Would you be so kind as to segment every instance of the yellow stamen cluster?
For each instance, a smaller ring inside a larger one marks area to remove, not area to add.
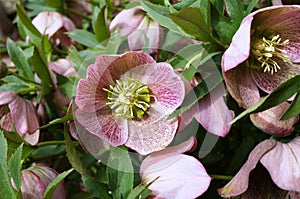
[[[264,37],[255,39],[252,43],[251,48],[251,54],[254,58],[256,60],[260,63],[261,67],[264,68],[264,72],[270,72],[272,76],[273,75],[275,71],[276,72],[281,69],[281,68],[275,60],[279,58],[285,62],[290,62],[290,61],[287,56],[287,52],[285,51],[280,48],[288,44],[289,44],[289,40],[287,40],[281,41],[280,35],[277,34],[270,39],[268,39]]]
[[[112,110],[115,115],[119,117],[130,119],[141,119],[144,114],[150,107],[150,92],[148,87],[140,82],[131,78],[126,79],[128,80],[123,81],[117,80],[115,85],[110,85],[108,89],[103,87],[103,90],[108,92],[108,102],[106,103]]]

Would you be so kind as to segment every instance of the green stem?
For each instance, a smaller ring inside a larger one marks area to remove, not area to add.
[[[40,86],[40,84],[35,81],[31,80],[20,75],[19,74],[12,71],[9,71],[8,74],[14,75],[16,77],[26,82],[27,82]]]
[[[232,179],[234,177],[232,176],[218,175],[211,174],[210,177],[214,178],[212,179],[223,180],[227,180],[228,181]]]
[[[36,145],[39,147],[41,147],[53,145],[65,145],[65,141],[63,140],[61,141],[51,141],[41,142]],[[76,145],[79,143],[77,141],[73,141],[73,144]]]
[[[63,9],[68,12],[72,13],[81,17],[87,20],[91,20],[91,18],[73,9],[66,7]]]

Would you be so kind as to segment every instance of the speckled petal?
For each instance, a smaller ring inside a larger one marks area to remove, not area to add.
[[[282,83],[291,78],[295,76],[300,74],[300,64],[293,64],[282,62],[284,61],[277,60],[277,64],[278,63],[282,69],[272,75],[268,72],[264,72],[261,70],[250,69],[251,75],[253,80],[260,89],[267,93],[271,92],[278,86]]]
[[[13,101],[17,96],[17,94],[13,92],[7,91],[0,91],[0,105],[8,104],[9,103]]]
[[[275,184],[282,189],[287,190],[300,192],[300,161],[299,163],[300,157],[300,136],[288,143],[282,143],[278,142],[275,148],[274,148],[262,157],[261,162],[266,168],[269,172]]]
[[[201,195],[206,191],[210,184],[211,179],[203,166],[198,160],[193,157],[181,154],[177,154],[166,158],[146,168],[142,174],[142,179],[148,183],[157,178],[158,176],[158,179],[152,183],[148,188],[153,191],[152,193],[156,198],[175,199],[180,199],[185,198],[189,199],[196,198]]]
[[[209,132],[218,136],[225,137],[229,132],[231,128],[229,124],[234,117],[234,112],[228,109],[228,108],[224,100],[225,90],[223,85],[220,85],[202,99],[199,102],[199,109],[195,115],[194,116],[197,121]]]
[[[118,146],[123,144],[126,142],[128,135],[128,127],[127,120],[123,119],[118,119],[114,117],[108,107],[105,108],[101,109],[100,109],[96,112],[85,112],[79,109],[76,110],[75,115],[76,113],[76,118],[81,125],[85,128],[91,133],[108,142],[112,145],[114,146]]]
[[[298,117],[294,117],[287,120],[280,120],[280,118],[285,112],[288,108],[289,107],[289,103],[285,102],[284,103],[262,112],[249,115],[252,122],[255,126],[263,131],[268,134],[281,137],[290,135],[294,130],[294,126],[298,121]]]
[[[107,98],[107,92],[103,90],[103,88],[114,82],[108,70],[104,71],[112,62],[118,58],[117,56],[99,56],[96,60],[95,64],[89,66],[87,72],[87,79],[81,79],[78,84],[77,89],[77,93],[75,101],[79,108],[87,112],[93,112],[106,106]]]
[[[145,15],[145,13],[140,6],[138,6],[133,8],[121,11],[112,21],[109,28],[112,33],[116,28],[120,27],[121,35],[124,36],[129,34],[133,32],[140,24]]]
[[[261,158],[269,151],[275,147],[277,142],[274,140],[265,140],[256,146],[250,154],[247,161],[246,162],[230,182],[226,184],[223,188],[219,189],[218,190],[219,195],[223,197],[231,197],[239,195],[246,191],[248,187],[249,179],[250,172],[254,169]]]
[[[300,23],[300,5],[285,5],[283,6],[273,6],[258,10],[254,18],[255,19],[253,23],[254,26],[260,26],[267,27],[279,34],[283,41],[287,39],[290,41],[288,45],[283,48],[288,51],[289,58],[294,62],[300,62]]]
[[[46,186],[42,182],[37,174],[29,170],[22,170],[21,174],[22,180],[21,189],[22,195],[22,199],[38,199],[42,198],[45,191],[46,190]]]
[[[228,71],[223,74],[225,79],[226,85],[232,97],[238,102],[239,106],[246,109],[252,105],[258,102],[260,98],[259,91],[256,85],[253,81],[249,70],[246,65],[240,65],[240,66]]]
[[[150,106],[165,115],[171,114],[174,110],[180,106],[184,98],[185,92],[184,84],[180,76],[176,74],[171,66],[167,63],[162,62],[158,63],[149,64],[134,68],[123,75],[121,79],[125,79],[129,77],[139,80],[142,83],[148,86],[152,96],[153,94],[156,103]]]
[[[148,154],[152,152],[161,150],[168,146],[172,141],[177,131],[178,126],[178,122],[177,118],[172,119],[170,120],[166,120],[167,116],[163,115],[159,112],[154,109],[150,108],[146,116],[139,120],[128,120],[129,132],[128,139],[125,145],[135,150],[139,153],[143,155]]]

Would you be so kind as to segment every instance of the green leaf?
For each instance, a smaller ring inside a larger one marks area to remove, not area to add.
[[[298,92],[288,109],[281,118],[281,120],[285,120],[289,119],[293,117],[295,117],[300,114],[300,92]]]
[[[247,0],[250,1],[244,14],[244,16],[246,16],[252,12],[252,11],[255,7],[259,1],[260,0]]]
[[[127,151],[121,148],[111,148],[110,153],[110,155],[107,164],[107,174],[109,181],[110,188],[113,194],[114,198],[121,199],[123,198],[126,199],[133,187],[133,178],[134,180],[133,168],[131,160],[129,155]]]
[[[39,129],[42,129],[50,127],[50,126],[60,124],[73,119],[73,113],[71,113],[61,118],[58,118],[51,121],[47,124],[40,127]]]
[[[168,118],[169,119],[171,119],[179,115],[188,110],[197,102],[207,94],[213,90],[215,88],[223,81],[223,77],[219,73],[219,71],[214,71],[211,75],[206,78],[189,92],[185,97],[185,98],[180,108],[173,112]]]
[[[69,78],[58,74],[56,75],[57,79],[57,85],[66,96],[71,99],[73,96],[74,86],[74,82],[75,80],[70,77]]]
[[[156,178],[152,181],[150,183],[135,187],[130,193],[131,194],[129,194],[127,199],[140,199],[145,198],[149,195],[151,194],[151,190],[148,189],[149,186],[155,181],[160,177],[158,177]],[[142,198],[140,197],[143,196]]]
[[[97,8],[94,10],[93,25],[94,30],[96,39],[100,42],[102,42],[109,38],[110,36],[110,32],[108,27],[107,18],[107,6],[103,6],[100,10]]]
[[[54,0],[56,1],[52,0],[45,0],[46,5],[53,8],[60,10],[62,10],[62,9],[64,5],[64,0]]]
[[[76,29],[76,30],[69,32],[66,33],[67,35],[79,43],[80,43],[88,47],[93,48],[97,47],[97,45],[101,45],[100,44],[96,38],[93,34],[85,30],[81,29]]]
[[[80,158],[80,154],[77,152],[75,147],[70,137],[66,128],[65,126],[64,135],[65,139],[67,156],[70,163],[75,170],[80,174],[87,177],[92,178],[93,178],[90,171],[86,168]]]
[[[17,149],[15,153],[12,156],[9,163],[9,168],[10,174],[13,180],[15,185],[16,185],[17,190],[20,190],[21,186],[21,159],[23,148],[23,144],[21,144]]]
[[[82,180],[84,185],[87,189],[89,193],[90,193],[95,197],[103,199],[109,199],[113,198],[109,195],[108,191],[109,192],[107,185],[99,182],[93,179],[88,178],[84,176],[82,176]]]
[[[44,199],[52,199],[52,197],[55,191],[58,186],[64,179],[66,177],[75,169],[71,168],[73,169],[69,169],[69,170],[62,173],[57,176],[47,187],[44,193],[43,198]]]
[[[81,78],[85,78],[86,73],[86,69],[88,65],[81,56],[77,50],[74,46],[70,46],[72,47],[70,48],[68,54],[71,62],[74,67],[75,71],[78,73]]]
[[[31,22],[30,18],[28,17],[24,8],[18,3],[16,6],[16,10],[17,12],[18,18],[22,23],[25,28],[25,30],[30,39],[36,46],[40,46],[41,45],[41,41],[42,35],[35,27]]]
[[[194,8],[184,7],[179,12],[173,13],[170,16],[173,21],[179,26],[188,34],[195,37],[195,38],[204,42],[212,42],[211,29],[211,27],[206,22],[207,19],[205,19],[200,9],[198,8]]]
[[[45,95],[49,93],[53,88],[53,84],[48,67],[48,66],[43,53],[42,52],[42,51],[37,48],[35,48],[31,61],[32,63],[32,65],[39,78],[41,79],[42,83],[42,95]]]
[[[250,107],[244,111],[239,115],[232,120],[231,123],[232,124],[247,115],[253,113],[261,112],[277,105],[287,100],[291,97],[296,93],[300,91],[300,75],[298,75],[286,81],[278,86],[273,92],[266,96],[261,98],[260,101]]]
[[[30,90],[30,85],[25,82],[14,76],[7,76],[1,80],[7,83],[0,86],[0,90],[5,91],[11,91],[19,93],[19,92],[23,91]]]
[[[9,53],[10,58],[17,68],[20,75],[25,77],[31,80],[34,80],[34,76],[30,66],[23,50],[18,46],[12,40],[8,38],[7,43],[8,55]]]
[[[240,0],[225,0],[226,10],[232,21],[234,26],[239,26],[240,23],[244,17],[244,9],[243,5]]]
[[[162,26],[167,28],[178,33],[181,33],[181,31],[175,23],[169,18],[170,12],[169,8],[162,6],[153,4],[149,2],[145,1],[141,1],[141,4],[146,12],[147,12],[147,15]]]
[[[0,131],[0,152],[1,150],[0,157],[0,174],[1,178],[0,179],[0,198],[11,199],[15,199],[16,195],[16,193],[11,184],[10,179],[8,174],[7,161],[7,142],[3,134],[3,131]]]

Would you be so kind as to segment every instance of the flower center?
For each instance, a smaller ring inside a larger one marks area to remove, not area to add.
[[[112,110],[116,116],[129,119],[133,119],[135,118],[140,119],[144,114],[150,107],[150,92],[148,87],[137,80],[130,78],[126,79],[128,80],[123,81],[117,80],[115,85],[110,85],[108,89],[104,88],[102,89],[108,92],[108,102],[106,103]]]
[[[256,38],[252,41],[251,46],[251,54],[254,59],[259,62],[260,66],[262,67],[264,72],[270,72],[272,76],[273,75],[275,71],[276,72],[281,69],[277,62],[276,63],[276,59],[280,59],[284,61],[285,62],[291,62],[288,58],[287,53],[286,51],[280,48],[288,44],[289,44],[289,40],[287,40],[281,41],[280,35],[279,34],[271,36],[270,36],[268,37]]]

